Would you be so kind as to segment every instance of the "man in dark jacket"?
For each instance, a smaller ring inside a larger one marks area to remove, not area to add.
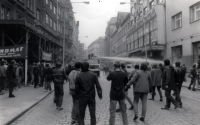
[[[39,82],[39,65],[40,64],[36,63],[34,68],[33,68],[34,82],[34,88],[36,88],[38,86]]]
[[[195,91],[195,89],[196,81],[197,77],[196,64],[193,64],[193,68],[190,69],[190,72],[192,76],[190,85],[189,85],[188,89],[190,90],[192,85],[193,85],[193,89],[191,90]]]
[[[79,125],[85,125],[84,121],[85,115],[85,111],[88,104],[90,113],[91,121],[90,125],[96,125],[96,116],[95,112],[96,108],[95,99],[95,85],[99,98],[102,99],[102,89],[100,85],[98,80],[97,75],[90,71],[89,70],[89,63],[87,62],[83,62],[81,65],[81,69],[82,71],[77,75],[75,85],[75,94],[79,100]]]
[[[55,102],[58,110],[62,110],[63,108],[61,107],[62,105],[64,92],[63,89],[64,80],[68,80],[67,79],[65,72],[63,68],[61,68],[61,63],[57,62],[56,65],[56,67],[52,69],[52,81],[54,82],[55,98]]]
[[[45,68],[43,63],[42,63],[39,68],[40,70],[39,74],[40,72],[40,85],[38,86],[43,87],[44,79],[44,70]]]
[[[166,104],[164,108],[160,108],[164,110],[169,110],[171,103],[171,102],[175,105],[175,109],[179,107],[180,107],[180,105],[171,95],[171,90],[175,90],[175,71],[174,67],[170,66],[170,61],[169,59],[165,59],[164,61],[165,67],[163,72],[162,83],[162,87],[165,91],[166,100]]]
[[[179,102],[181,108],[182,106],[182,104],[180,94],[181,89],[183,81],[184,81],[185,74],[183,70],[180,66],[180,62],[176,62],[175,65],[176,66],[175,69],[175,85],[176,83],[175,90],[175,96],[176,96],[175,100]]]
[[[184,63],[183,65],[182,63],[181,67],[184,72],[184,81],[187,82],[186,78],[185,77],[186,71],[187,73],[187,69]]]
[[[12,94],[14,85],[16,85],[16,65],[15,67],[16,61],[14,60],[12,60],[10,65],[8,67],[6,72],[8,84],[9,84],[9,98],[16,97]]]
[[[128,81],[128,77],[127,77],[126,73],[122,72],[120,69],[120,62],[116,61],[114,64],[114,71],[110,73],[107,77],[108,82],[109,81],[111,80],[111,84],[110,99],[110,116],[109,125],[115,125],[115,118],[116,106],[117,102],[119,103],[122,116],[123,122],[124,125],[128,125],[127,115],[126,111],[125,96],[125,91],[124,89]]]

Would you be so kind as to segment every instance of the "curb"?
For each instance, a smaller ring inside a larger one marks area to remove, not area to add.
[[[53,93],[54,89],[51,93],[49,93],[46,95],[40,100],[39,100],[32,105],[28,108],[23,111],[17,115],[12,119],[10,120],[6,123],[3,125],[9,125],[15,121],[17,119],[27,112],[29,110],[39,103],[52,93]]]

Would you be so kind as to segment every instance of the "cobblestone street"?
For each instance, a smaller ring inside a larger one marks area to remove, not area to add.
[[[200,92],[198,91],[196,92],[190,91],[183,86],[181,94],[183,105],[183,109],[174,109],[174,106],[172,105],[170,110],[164,111],[159,108],[164,107],[165,103],[165,96],[163,102],[159,101],[158,93],[156,96],[155,101],[148,101],[147,112],[145,122],[142,122],[139,120],[136,122],[133,121],[134,113],[132,110],[127,110],[128,116],[128,120],[130,125],[200,125],[199,119],[200,117],[200,95],[199,97]],[[53,93],[18,119],[10,125],[69,125],[71,121],[71,114],[72,100],[68,88],[68,82],[65,85],[65,93],[63,103],[63,110],[61,111],[56,110],[56,106],[53,102],[53,97],[54,93]],[[108,125],[109,117],[109,99],[110,83],[105,78],[102,74],[99,80],[103,90],[103,100],[96,99],[96,109],[97,125]],[[116,125],[123,125],[120,113],[116,113]],[[87,108],[85,121],[86,125],[90,123],[90,118],[88,108]],[[133,99],[132,88],[129,91],[129,96]],[[139,101],[139,116],[141,112],[141,104]],[[127,108],[131,107],[126,100]],[[149,96],[150,99],[150,93]]]

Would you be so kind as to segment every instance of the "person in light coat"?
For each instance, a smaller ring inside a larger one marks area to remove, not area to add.
[[[141,63],[141,65],[140,70],[137,71],[132,78],[127,84],[125,88],[125,90],[126,92],[128,88],[133,84],[134,92],[134,108],[135,116],[133,120],[137,120],[138,116],[138,105],[139,99],[141,99],[142,105],[142,114],[140,120],[143,121],[145,120],[145,117],[147,109],[147,101],[148,93],[150,92],[151,88],[151,80],[152,82],[150,72],[148,71],[148,67],[146,63],[144,62],[145,63]]]

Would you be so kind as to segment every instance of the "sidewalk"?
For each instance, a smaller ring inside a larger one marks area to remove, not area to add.
[[[184,87],[188,87],[191,81],[191,79],[190,78],[186,78],[187,80],[187,82],[183,82],[182,86]],[[196,90],[200,90],[200,84],[198,88],[198,84],[196,80],[196,84],[195,88]]]
[[[13,93],[16,97],[13,98],[9,98],[8,95],[9,95],[9,91],[4,91],[4,95],[1,95],[0,98],[0,125],[3,125],[8,124],[32,107],[38,103],[42,100],[51,93],[49,92],[44,92],[44,88],[42,87],[35,88],[33,87],[21,85],[21,90],[16,89],[16,90],[13,91]],[[52,89],[53,87],[53,83],[51,83]],[[52,90],[54,90],[53,88]]]

